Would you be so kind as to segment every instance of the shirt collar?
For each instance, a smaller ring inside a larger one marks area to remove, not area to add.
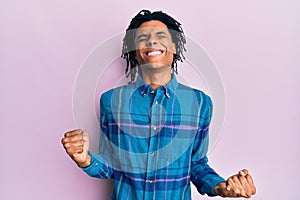
[[[172,78],[170,82],[165,85],[162,86],[157,89],[158,90],[159,90],[163,89],[164,91],[165,96],[168,98],[172,95],[176,93],[175,92],[178,86],[178,84],[176,76],[173,72],[172,74]],[[135,83],[136,88],[138,88],[139,92],[142,96],[145,96],[153,91],[153,89],[149,84],[145,83],[141,76],[139,75],[138,75],[136,80]]]

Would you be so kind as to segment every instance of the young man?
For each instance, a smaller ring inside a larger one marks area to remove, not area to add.
[[[127,30],[123,43],[123,56],[127,61],[126,73],[131,77],[132,82],[127,85],[109,90],[102,95],[100,101],[100,123],[103,136],[100,137],[100,153],[96,154],[88,151],[88,131],[74,130],[66,133],[62,141],[67,152],[76,163],[80,167],[91,176],[101,178],[114,178],[114,186],[112,199],[130,199],[134,200],[147,199],[191,199],[190,180],[194,183],[200,193],[211,196],[234,197],[243,197],[250,198],[256,191],[253,181],[247,170],[242,170],[237,174],[230,177],[226,181],[221,177],[207,164],[208,160],[206,156],[208,145],[208,128],[211,120],[212,110],[212,103],[210,98],[201,91],[188,87],[177,82],[175,73],[177,73],[177,60],[182,61],[185,41],[182,29],[177,21],[163,12],[152,12],[143,10],[133,18]]]

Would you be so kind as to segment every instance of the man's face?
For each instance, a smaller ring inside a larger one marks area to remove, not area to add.
[[[173,54],[175,54],[176,49],[175,43],[173,43],[171,35],[166,25],[158,20],[152,20],[147,22],[142,23],[140,27],[137,29],[135,38],[136,50],[136,58],[139,64],[143,67],[149,67],[153,69],[158,69],[163,67],[167,67],[171,68],[172,63],[173,59]]]

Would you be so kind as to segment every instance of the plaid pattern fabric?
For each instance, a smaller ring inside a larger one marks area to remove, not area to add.
[[[190,182],[192,181],[200,193],[214,196],[214,187],[219,183],[225,180],[221,177],[207,164],[208,160],[206,156],[208,148],[208,132],[212,111],[212,103],[210,98],[203,92],[178,83],[175,74],[167,85],[160,87],[155,91],[138,76],[136,82],[107,91],[100,98],[100,121],[101,131],[99,153],[88,152],[92,158],[90,167],[82,169],[90,176],[105,179],[114,179],[114,188],[111,199],[125,200],[151,200],[158,199],[187,200],[191,199],[191,193]]]

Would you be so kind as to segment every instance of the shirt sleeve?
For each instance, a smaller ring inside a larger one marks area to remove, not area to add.
[[[91,163],[88,167],[84,168],[82,168],[88,175],[92,177],[104,179],[108,179],[112,178],[113,171],[112,169],[107,163],[105,164],[101,162],[96,158],[99,156],[94,153],[89,151],[89,154],[91,158]]]
[[[208,134],[208,128],[211,120],[212,112],[212,104],[211,100],[208,96],[204,96],[205,99],[203,104],[204,108],[200,108],[203,112],[202,116],[200,116],[200,123],[193,145],[193,150],[191,168],[191,179],[193,183],[196,187],[199,193],[203,195],[206,194],[209,196],[216,196],[214,190],[215,186],[222,182],[226,180],[218,175],[208,164],[208,160],[207,155],[209,139]]]
[[[105,179],[109,179],[113,178],[113,168],[111,167],[111,163],[106,159],[105,158],[104,154],[102,154],[106,144],[102,138],[101,140],[101,137],[105,137],[109,135],[108,131],[107,108],[107,102],[105,102],[105,101],[109,100],[103,96],[105,95],[102,95],[100,99],[100,132],[101,130],[100,136],[99,149],[99,153],[97,154],[93,152],[90,151],[88,152],[91,158],[91,163],[88,167],[84,168],[82,168],[89,176],[97,178]]]

